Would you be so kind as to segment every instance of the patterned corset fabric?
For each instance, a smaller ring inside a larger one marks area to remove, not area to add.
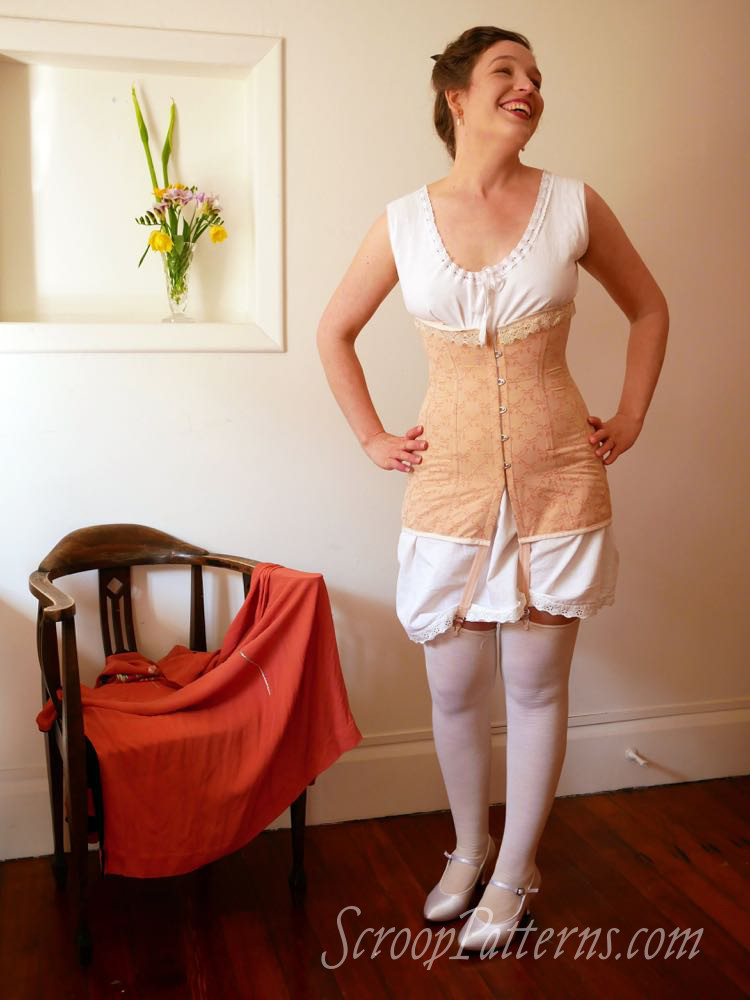
[[[591,432],[586,405],[566,364],[565,351],[574,306],[571,302],[499,329],[496,343],[476,344],[466,340],[471,331],[455,331],[452,339],[417,319],[429,363],[429,386],[417,419],[429,446],[411,472],[402,503],[402,528],[445,539],[488,545],[497,521],[501,496],[507,487],[520,541],[593,530],[612,522],[612,512],[606,469],[587,438]]]

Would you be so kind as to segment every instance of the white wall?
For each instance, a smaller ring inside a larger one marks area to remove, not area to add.
[[[45,852],[51,847],[42,738],[33,722],[41,702],[29,574],[62,535],[85,524],[125,521],[146,523],[208,548],[325,574],[351,706],[366,741],[320,778],[310,793],[309,822],[447,807],[430,737],[430,704],[421,647],[408,641],[395,615],[396,547],[405,474],[378,470],[363,453],[329,392],[314,340],[320,315],[366,231],[390,200],[446,173],[451,163],[431,127],[430,56],[468,26],[497,23],[528,35],[545,78],[545,120],[524,154],[524,162],[584,179],[606,198],[665,292],[671,311],[670,339],[663,373],[639,441],[609,468],[621,562],[617,602],[581,626],[571,685],[571,741],[559,793],[745,773],[749,758],[745,564],[749,540],[741,497],[747,493],[748,225],[747,45],[750,7],[742,0],[705,4],[675,0],[603,4],[590,0],[551,3],[419,2],[213,3],[103,3],[92,0],[0,0],[0,14],[283,36],[286,40],[285,121],[288,352],[278,355],[5,355],[2,364],[2,522],[0,706],[0,858]],[[426,363],[397,287],[356,341],[372,395],[386,428],[398,434],[414,424],[426,383]],[[628,321],[598,284],[582,270],[568,361],[592,413],[608,418],[616,408],[624,371]],[[187,637],[188,579],[176,571],[162,569],[149,578],[136,571],[143,652],[158,656]],[[93,575],[67,581],[80,603],[78,624],[84,679],[90,682],[101,666]],[[210,643],[215,646],[242,599],[239,583],[209,591]],[[629,745],[655,762],[647,769],[624,760]],[[494,759],[495,799],[503,796],[502,751]],[[498,681],[495,720],[503,723],[502,689]]]

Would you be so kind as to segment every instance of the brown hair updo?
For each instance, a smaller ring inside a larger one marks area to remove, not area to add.
[[[436,57],[436,62],[432,72],[431,81],[435,96],[433,119],[436,132],[446,145],[451,159],[455,160],[456,149],[453,118],[445,94],[446,90],[468,90],[474,65],[482,52],[500,40],[507,40],[519,43],[531,51],[531,46],[527,38],[520,33],[491,26],[478,26],[466,30],[446,47],[443,53]]]

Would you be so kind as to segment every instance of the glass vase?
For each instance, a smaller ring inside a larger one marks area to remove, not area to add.
[[[194,322],[194,319],[186,314],[189,285],[190,266],[192,265],[195,243],[187,242],[179,250],[175,248],[162,254],[170,313],[162,322]]]

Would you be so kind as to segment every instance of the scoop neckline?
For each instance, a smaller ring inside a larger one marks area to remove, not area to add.
[[[420,199],[422,203],[426,221],[436,249],[445,266],[461,277],[471,280],[478,280],[487,273],[494,275],[504,273],[521,260],[532,246],[543,220],[553,177],[549,171],[543,169],[535,202],[525,230],[519,241],[501,260],[494,264],[486,265],[478,271],[463,268],[454,261],[446,249],[437,227],[433,208],[426,182],[419,190]]]

